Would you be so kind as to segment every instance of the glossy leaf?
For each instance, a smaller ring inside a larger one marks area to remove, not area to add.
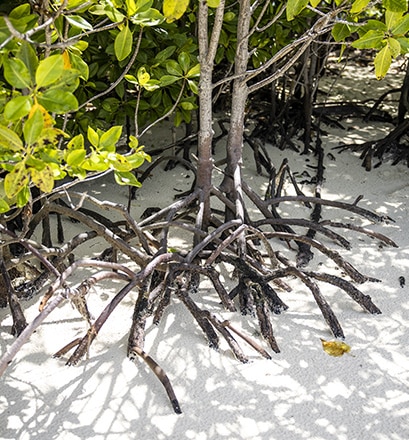
[[[0,198],[0,214],[8,212],[10,210],[10,206],[4,198]]]
[[[352,14],[360,13],[362,11],[366,8],[370,1],[371,0],[355,0],[353,4],[352,5],[350,12]]]
[[[185,53],[187,52],[183,52],[179,54],[178,58],[178,62],[182,69],[184,74],[185,74],[188,72],[190,65],[190,59],[189,54]]]
[[[86,154],[86,150],[84,149],[77,149],[70,151],[66,156],[66,162],[68,166],[73,167],[78,167],[85,160]]]
[[[19,208],[23,207],[27,204],[30,199],[31,195],[28,185],[24,186],[23,186],[16,196],[16,206]]]
[[[155,58],[155,62],[160,63],[162,63],[168,59],[172,56],[176,49],[176,46],[168,46],[157,54],[156,54]]]
[[[77,15],[65,15],[65,18],[71,25],[80,29],[87,30],[89,31],[93,29],[92,25],[86,20],[81,16]]]
[[[16,152],[21,151],[24,149],[23,143],[19,136],[12,130],[4,126],[0,125],[0,150],[3,148]]]
[[[172,60],[168,60],[166,63],[166,68],[167,72],[171,75],[180,76],[178,77],[183,77],[183,71],[179,64],[176,61]]]
[[[366,33],[360,38],[351,44],[354,48],[363,49],[380,48],[385,37],[384,32],[379,30],[370,30]]]
[[[29,71],[27,67],[22,60],[14,58],[11,58],[4,60],[4,76],[7,82],[12,86],[18,89],[22,89],[30,87],[31,83],[31,76]]]
[[[137,8],[135,0],[125,0],[126,7],[127,11],[127,15],[128,17],[135,14],[137,12]]]
[[[402,35],[402,36],[408,33],[409,31],[409,14],[406,14],[399,20],[391,30],[392,34],[395,36]]]
[[[220,0],[207,0],[207,3],[209,7],[213,8],[217,8],[219,6],[220,2]]]
[[[351,31],[350,26],[344,23],[336,23],[331,32],[333,37],[336,42],[338,42],[342,41],[351,34]]]
[[[132,172],[126,172],[114,171],[115,181],[120,185],[127,185],[131,186],[140,187],[142,186],[135,176]]]
[[[165,17],[167,22],[169,23],[180,18],[186,11],[189,4],[189,0],[163,0],[163,14]]]
[[[73,53],[69,53],[71,65],[72,67],[80,72],[80,76],[83,80],[87,81],[89,77],[89,67],[87,63],[79,56]]]
[[[200,74],[200,64],[198,63],[189,70],[186,75],[187,78],[194,78],[199,76]]]
[[[109,151],[115,151],[115,146],[116,144],[119,140],[122,134],[122,127],[120,126],[116,126],[112,127],[106,132],[101,135],[99,141],[99,148]]]
[[[383,49],[378,52],[376,56],[374,61],[375,69],[375,74],[378,80],[384,78],[388,71],[390,67],[392,59],[392,56],[391,51],[388,45],[386,45]]]
[[[31,44],[25,41],[21,41],[19,49],[16,54],[16,58],[17,58],[24,62],[30,73],[31,80],[34,81],[35,77],[35,73],[37,69],[38,65],[38,59],[35,50]]]
[[[78,103],[77,99],[73,93],[59,89],[53,89],[49,90],[38,96],[38,101],[46,110],[50,112],[54,112],[60,114],[75,110],[78,108]]]
[[[132,34],[127,24],[118,34],[115,39],[114,46],[115,55],[119,62],[123,60],[131,53],[132,47]]]
[[[402,12],[397,12],[385,11],[385,23],[388,30],[390,30],[398,24],[402,18]]]
[[[39,138],[44,127],[44,120],[40,110],[38,108],[25,123],[23,129],[24,138],[26,145],[33,145]]]
[[[407,12],[408,5],[407,4],[407,0],[383,0],[382,3],[386,10],[396,12]]]
[[[30,96],[18,96],[7,103],[4,109],[4,115],[7,120],[13,121],[21,119],[28,115],[30,111],[32,105],[32,101]]]
[[[400,55],[401,51],[401,46],[398,40],[395,39],[391,37],[389,38],[388,39],[388,44],[391,54],[392,58],[395,58]]]
[[[108,158],[112,168],[117,171],[124,172],[132,171],[133,167],[128,161],[127,158],[120,154],[116,153],[112,153]]]
[[[165,75],[160,78],[160,83],[162,87],[165,87],[174,83],[180,80],[182,78],[179,76],[169,75]]]
[[[42,88],[47,86],[57,81],[61,76],[63,72],[64,68],[64,59],[62,55],[58,54],[59,55],[53,55],[41,61],[38,66],[35,77],[36,79],[36,84],[37,88]]]
[[[90,126],[88,126],[87,135],[87,137],[91,144],[92,145],[96,148],[99,146],[99,136],[97,132]]]
[[[141,27],[156,26],[162,23],[164,20],[163,16],[157,9],[151,8],[146,11],[138,13],[131,17],[130,16],[130,21],[135,24],[141,26]]]
[[[294,19],[303,9],[305,9],[308,4],[308,0],[289,0],[287,3],[286,14],[287,20],[290,21]]]
[[[137,77],[139,85],[142,86],[143,86],[149,81],[150,77],[149,73],[147,72],[145,67],[140,67],[137,73]]]

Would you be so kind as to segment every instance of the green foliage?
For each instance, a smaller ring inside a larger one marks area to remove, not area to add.
[[[28,3],[20,4],[0,18],[0,165],[2,171],[0,179],[0,213],[14,206],[23,206],[29,199],[31,185],[46,193],[52,191],[55,182],[67,176],[83,179],[87,174],[112,170],[118,184],[139,185],[132,171],[149,158],[138,145],[138,132],[129,138],[129,155],[119,154],[116,149],[126,120],[137,121],[136,127],[142,127],[173,111],[175,125],[190,121],[192,112],[197,109],[198,82],[200,73],[196,35],[196,2],[167,0],[94,0],[90,2],[70,0],[64,5],[58,0],[50,1],[50,11],[43,16]],[[375,13],[368,17],[369,0],[356,0],[342,10],[341,20],[333,26],[332,34],[335,41],[342,42],[358,34],[352,46],[359,49],[376,49],[375,71],[378,78],[385,76],[393,58],[409,51],[409,18],[406,0],[383,0],[383,10],[371,8]],[[275,19],[284,7],[284,2],[272,2],[265,7],[261,3],[253,12],[252,20],[263,32],[252,32],[250,38],[251,61],[253,69],[263,66],[281,49],[290,45],[320,17],[314,7],[325,13],[328,7],[339,6],[341,1],[321,3],[317,0],[288,0],[284,14]],[[234,62],[236,54],[239,2],[227,2],[216,59],[219,70]],[[220,0],[208,0],[210,24]],[[39,25],[58,10],[52,26]]]
[[[67,176],[83,179],[90,172],[103,172],[112,169],[118,183],[140,186],[132,171],[150,158],[139,146],[136,138],[130,138],[130,153],[124,156],[115,150],[122,133],[122,127],[114,126],[105,131],[88,126],[86,141],[82,133],[72,137],[60,128],[62,121],[60,115],[76,112],[80,106],[77,93],[81,82],[89,80],[89,66],[81,57],[82,51],[88,48],[89,44],[77,40],[82,32],[93,30],[93,25],[85,17],[69,14],[69,9],[78,6],[78,2],[70,1],[67,6],[65,38],[73,36],[73,44],[62,51],[57,48],[48,52],[34,50],[37,45],[28,38],[23,40],[13,37],[10,28],[17,32],[30,32],[38,27],[40,17],[30,13],[30,4],[24,4],[11,11],[9,17],[0,18],[0,56],[2,75],[2,90],[0,102],[0,166],[2,170],[0,181],[0,212],[7,212],[12,206],[23,207],[30,200],[30,187],[35,186],[45,193],[53,191],[55,182]],[[35,31],[36,39],[41,45],[47,39],[57,43],[62,26],[57,19],[55,29],[46,36],[45,32]]]

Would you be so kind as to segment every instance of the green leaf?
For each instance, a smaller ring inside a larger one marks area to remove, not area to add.
[[[89,77],[89,68],[87,63],[79,56],[73,53],[70,53],[70,58],[71,64],[74,69],[78,70],[80,74],[80,78],[85,79],[83,80],[87,81]]]
[[[16,206],[19,208],[24,207],[28,202],[30,200],[31,194],[30,190],[28,186],[24,186],[19,192],[16,197]]]
[[[13,58],[6,58],[3,63],[4,67],[4,76],[7,82],[12,86],[18,89],[22,89],[30,87],[31,83],[31,76],[29,71],[27,67],[24,62],[19,59]]]
[[[332,31],[332,35],[335,41],[338,42],[342,41],[351,34],[351,30],[349,25],[342,23],[336,23],[333,28]]]
[[[103,149],[107,151],[115,151],[115,146],[116,144],[119,140],[122,134],[122,127],[120,126],[113,126],[115,127],[111,127],[108,131],[101,135],[100,139],[99,140],[99,148]]]
[[[112,168],[117,171],[123,172],[127,172],[132,170],[133,169],[132,165],[128,162],[127,158],[122,155],[117,153],[113,153],[113,154],[108,157],[110,158],[108,158]]]
[[[379,30],[370,30],[364,34],[362,37],[352,43],[352,47],[360,49],[378,48],[382,47],[382,41],[384,40],[385,36],[384,32]]]
[[[137,12],[141,13],[144,12],[145,12],[151,8],[153,4],[153,0],[137,0],[136,3]]]
[[[181,103],[180,101],[180,105],[184,110],[191,111],[198,107],[194,104],[188,101],[182,101]]]
[[[392,34],[395,36],[403,36],[407,33],[409,32],[409,14],[404,15],[401,20],[397,22],[395,26],[391,29]]]
[[[42,170],[38,170],[34,168],[30,168],[30,172],[32,181],[41,191],[47,193],[51,192],[54,186],[54,178],[53,173],[50,167],[46,166]]]
[[[84,149],[84,139],[82,134],[79,134],[74,137],[68,142],[67,147],[68,150]]]
[[[159,80],[152,80],[152,79],[143,85],[143,88],[147,90],[148,91],[154,91],[160,88],[160,84],[161,84]]]
[[[131,53],[132,47],[132,34],[127,24],[118,34],[115,39],[114,46],[114,50],[116,56],[119,62],[123,60]]]
[[[92,25],[86,20],[81,16],[77,15],[65,15],[67,22],[71,24],[71,25],[80,29],[88,30],[88,31],[93,29]]]
[[[166,68],[167,72],[171,75],[180,76],[178,77],[183,77],[183,71],[179,64],[174,60],[169,60],[167,61],[166,62]]]
[[[401,51],[401,46],[399,42],[395,39],[391,37],[389,38],[388,39],[388,43],[391,53],[392,58],[395,58],[400,55]]]
[[[44,127],[44,119],[41,111],[38,109],[28,118],[23,127],[23,132],[26,145],[33,145],[39,138]]]
[[[379,80],[385,77],[390,67],[392,58],[390,49],[388,45],[387,45],[380,51],[379,51],[375,58],[374,62],[375,68],[375,74],[377,78]]]
[[[68,166],[72,167],[76,167],[80,165],[85,159],[86,155],[86,150],[84,149],[76,149],[69,152],[66,157],[66,162]]]
[[[131,186],[140,187],[142,186],[135,176],[132,172],[126,172],[114,171],[115,181],[120,185],[127,185]]]
[[[22,151],[24,147],[23,143],[19,136],[12,130],[4,126],[0,125],[0,150],[4,148],[15,152]]]
[[[154,61],[157,63],[162,63],[168,59],[172,56],[176,49],[176,46],[168,46],[163,50],[156,54],[155,59]]]
[[[29,175],[27,172],[26,167],[24,162],[19,162],[21,163],[16,164],[12,171],[5,176],[4,183],[4,189],[7,197],[11,199],[17,195],[23,188],[28,186],[29,182]]]
[[[0,198],[0,214],[8,212],[10,209],[10,207],[8,203],[2,198]]]
[[[355,0],[353,4],[352,5],[350,12],[352,14],[356,14],[361,12],[366,8],[370,1],[371,0]]]
[[[178,62],[182,69],[184,74],[185,74],[188,72],[190,65],[190,59],[189,54],[185,53],[187,52],[183,52],[179,54],[178,58]]]
[[[400,43],[401,49],[402,54],[405,54],[409,52],[409,38],[397,38],[397,41]]]
[[[36,84],[38,89],[49,85],[57,81],[61,76],[63,72],[64,68],[64,61],[62,55],[53,55],[41,61],[40,60],[36,73]]]
[[[217,8],[219,6],[220,2],[220,0],[207,0],[207,3],[209,7],[213,8]]]
[[[133,16],[129,18],[131,22],[142,27],[149,27],[156,26],[162,23],[164,20],[163,16],[157,9],[151,8],[146,11],[138,13]]]
[[[290,21],[294,19],[308,4],[308,0],[289,0],[287,3],[286,14],[287,20]]]
[[[7,103],[4,109],[4,116],[7,120],[14,121],[22,118],[28,115],[31,109],[32,105],[31,97],[27,96],[18,96]]]
[[[106,158],[99,154],[95,152],[92,152],[88,158],[84,160],[82,164],[81,165],[82,168],[89,171],[96,171],[101,172],[105,171],[110,168],[109,167],[109,162],[105,160]]]
[[[38,96],[38,102],[46,108],[49,112],[53,112],[61,114],[78,109],[78,102],[75,96],[70,92],[62,90],[57,89],[49,90]]]
[[[385,11],[385,23],[388,30],[389,30],[396,26],[397,23],[399,23],[402,17],[402,12],[397,12]]]
[[[167,22],[170,23],[180,18],[186,11],[189,4],[189,0],[163,0],[163,14]]]
[[[126,74],[128,75],[125,75],[125,79],[130,83],[133,84],[138,85],[138,81],[136,77],[130,74]]]
[[[150,77],[149,73],[147,72],[145,67],[142,67],[138,69],[137,76],[138,82],[140,86],[143,86],[149,81]]]
[[[24,62],[30,73],[32,83],[35,79],[35,73],[37,69],[38,65],[38,59],[35,50],[32,45],[25,41],[21,41],[19,49],[16,55],[17,58]]]
[[[197,82],[190,80],[188,80],[188,84],[189,88],[194,94],[198,95],[199,91],[199,88]]]
[[[162,87],[165,87],[174,83],[180,80],[182,78],[179,76],[169,75],[165,75],[160,78],[160,83]]]
[[[129,17],[137,12],[137,7],[135,1],[136,0],[125,0],[126,5],[127,15]]]
[[[10,12],[9,17],[15,19],[20,19],[25,17],[30,14],[30,4],[26,3],[16,7]]]
[[[382,3],[386,10],[394,12],[406,12],[407,10],[407,0],[383,0]]]
[[[99,136],[97,132],[90,126],[88,126],[87,135],[87,137],[91,144],[96,148],[99,146]]]
[[[191,78],[198,77],[200,74],[200,64],[198,63],[189,70],[186,75],[187,78]]]

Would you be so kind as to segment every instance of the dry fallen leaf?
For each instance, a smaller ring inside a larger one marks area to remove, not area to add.
[[[338,357],[343,355],[345,353],[349,353],[351,349],[351,347],[347,344],[341,341],[333,340],[335,341],[327,341],[323,339],[320,338],[324,351],[329,355]]]

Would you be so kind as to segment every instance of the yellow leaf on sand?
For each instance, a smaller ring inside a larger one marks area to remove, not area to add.
[[[323,339],[320,339],[322,343],[322,346],[325,352],[330,355],[333,356],[337,357],[341,356],[345,353],[349,353],[351,349],[351,347],[347,344],[341,341],[333,340],[335,341],[327,341]]]

